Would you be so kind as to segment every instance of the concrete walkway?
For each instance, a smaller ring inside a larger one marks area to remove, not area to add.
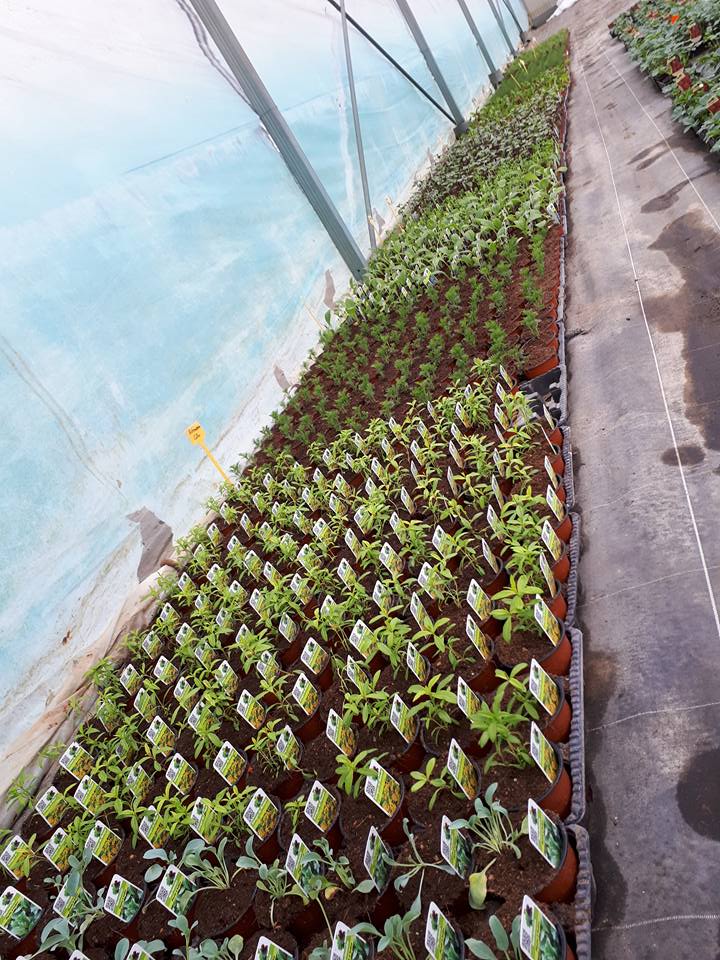
[[[718,960],[720,954],[720,634],[716,599],[720,594],[720,171],[703,146],[671,120],[669,104],[631,63],[623,47],[609,36],[606,23],[628,3],[583,0],[537,32],[541,38],[565,24],[571,30],[573,85],[570,103],[569,248],[569,394],[578,498],[583,520],[580,618],[586,641],[587,742],[590,792],[588,819],[598,891],[593,936],[594,958]]]

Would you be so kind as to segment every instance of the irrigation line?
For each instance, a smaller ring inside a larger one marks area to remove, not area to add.
[[[592,928],[593,933],[616,930],[621,931],[668,922],[697,920],[708,921],[715,921],[720,920],[720,914],[693,914],[689,915],[679,915],[667,916],[617,925],[613,924],[601,925]]]
[[[717,231],[720,233],[720,224],[699,192],[693,180],[688,174],[673,148],[656,122],[644,105],[637,96],[632,88],[623,75],[608,56],[606,52],[602,50],[603,55],[607,61],[612,67],[623,82],[665,143],[672,156],[685,178],[692,188],[703,207],[714,224]]]
[[[689,513],[703,570],[718,637],[720,638],[720,619],[703,546],[698,527],[673,424],[657,355],[644,304],[639,278],[637,272],[620,200],[610,154],[607,146],[583,63],[581,61],[583,76],[598,130],[606,156],[619,216],[623,231],[638,298],[652,354],[671,438],[675,453]]]
[[[586,732],[589,733],[598,732],[609,728],[641,717],[652,716],[660,714],[672,714],[684,712],[689,712],[709,707],[720,706],[720,701],[713,701],[696,705],[662,708],[640,712],[605,723],[596,727],[588,728]]]

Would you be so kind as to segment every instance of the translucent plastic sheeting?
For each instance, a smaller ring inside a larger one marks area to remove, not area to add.
[[[157,518],[179,535],[199,518],[217,477],[183,436],[184,427],[199,418],[220,461],[228,466],[247,450],[281,397],[284,376],[292,382],[317,338],[325,303],[349,276],[326,235],[185,0],[78,0],[60,10],[55,0],[35,0],[32,6],[11,0],[5,7],[0,43],[2,116],[0,262],[0,403],[4,412],[2,472],[4,532],[0,569],[4,592],[0,617],[0,749],[4,783],[14,768],[19,743],[43,737],[49,714],[115,634],[124,599],[137,587],[139,565],[147,565],[138,522],[127,518],[144,508],[144,540]],[[266,0],[259,15],[250,0],[221,0],[221,6],[363,249],[368,248],[338,14],[325,2]],[[451,133],[452,125],[351,28],[351,40],[373,206],[385,221],[428,157]],[[486,81],[487,70],[466,24],[450,0],[410,0],[462,109],[467,109]],[[348,8],[437,99],[442,99],[393,1],[348,0]],[[495,24],[472,2],[489,46],[504,60]]]

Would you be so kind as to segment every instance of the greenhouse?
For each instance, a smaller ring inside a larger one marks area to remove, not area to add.
[[[62,10],[51,0],[6,4],[0,15],[4,119],[0,385],[9,428],[5,434],[0,776],[0,960],[523,960],[715,957],[720,949],[720,740],[718,571],[720,304],[717,282],[720,223],[720,2],[716,0],[272,0],[79,0]]]

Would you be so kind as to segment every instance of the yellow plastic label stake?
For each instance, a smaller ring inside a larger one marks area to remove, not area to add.
[[[230,479],[212,453],[205,442],[205,433],[204,429],[198,421],[186,428],[185,433],[187,438],[192,445],[201,447],[206,456],[221,475],[226,483],[230,483]]]

